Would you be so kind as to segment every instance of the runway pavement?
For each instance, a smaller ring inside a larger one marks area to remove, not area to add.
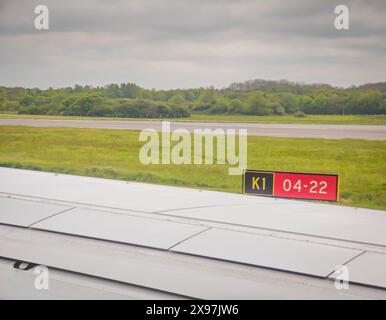
[[[229,128],[240,129],[247,129],[250,136],[292,137],[299,138],[349,139],[386,140],[386,126],[378,125],[332,125],[302,124],[265,124],[243,123],[186,122],[171,122],[171,129],[182,128],[188,129],[191,133],[195,129],[203,129],[207,128],[213,130],[217,128],[225,129]],[[0,125],[13,125],[40,127],[65,127],[88,128],[98,128],[124,130],[142,130],[147,128],[152,129],[161,130],[161,121],[130,121],[86,120],[59,120],[37,119],[0,119]]]

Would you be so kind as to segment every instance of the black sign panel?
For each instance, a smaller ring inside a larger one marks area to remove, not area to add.
[[[243,188],[243,193],[250,194],[256,194],[273,196],[274,182],[274,173],[268,172],[263,172],[245,171],[244,175]]]

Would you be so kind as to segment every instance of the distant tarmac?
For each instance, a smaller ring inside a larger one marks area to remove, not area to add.
[[[217,128],[226,129],[230,128],[239,129],[248,129],[248,135],[253,136],[287,137],[300,138],[348,139],[381,140],[386,140],[386,126],[380,125],[329,125],[307,124],[265,124],[243,123],[186,122],[171,122],[171,129],[182,128],[187,129],[192,132],[195,129],[203,129],[207,128],[213,130]],[[12,125],[40,127],[65,127],[88,128],[96,128],[126,130],[142,130],[147,128],[152,129],[161,130],[161,121],[131,121],[87,120],[67,120],[29,119],[0,119],[0,125]]]

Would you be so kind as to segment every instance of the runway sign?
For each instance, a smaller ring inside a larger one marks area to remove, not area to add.
[[[339,199],[339,176],[332,174],[304,173],[269,171],[245,170],[243,176],[243,193],[248,194],[283,198],[302,199],[320,200],[337,202]]]

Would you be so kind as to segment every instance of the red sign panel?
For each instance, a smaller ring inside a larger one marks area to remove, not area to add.
[[[322,200],[329,201],[338,201],[339,185],[339,175],[323,174],[294,173],[290,172],[273,172],[248,170],[244,172],[243,181],[243,192],[246,194],[252,194],[279,197],[285,198],[306,199]]]

